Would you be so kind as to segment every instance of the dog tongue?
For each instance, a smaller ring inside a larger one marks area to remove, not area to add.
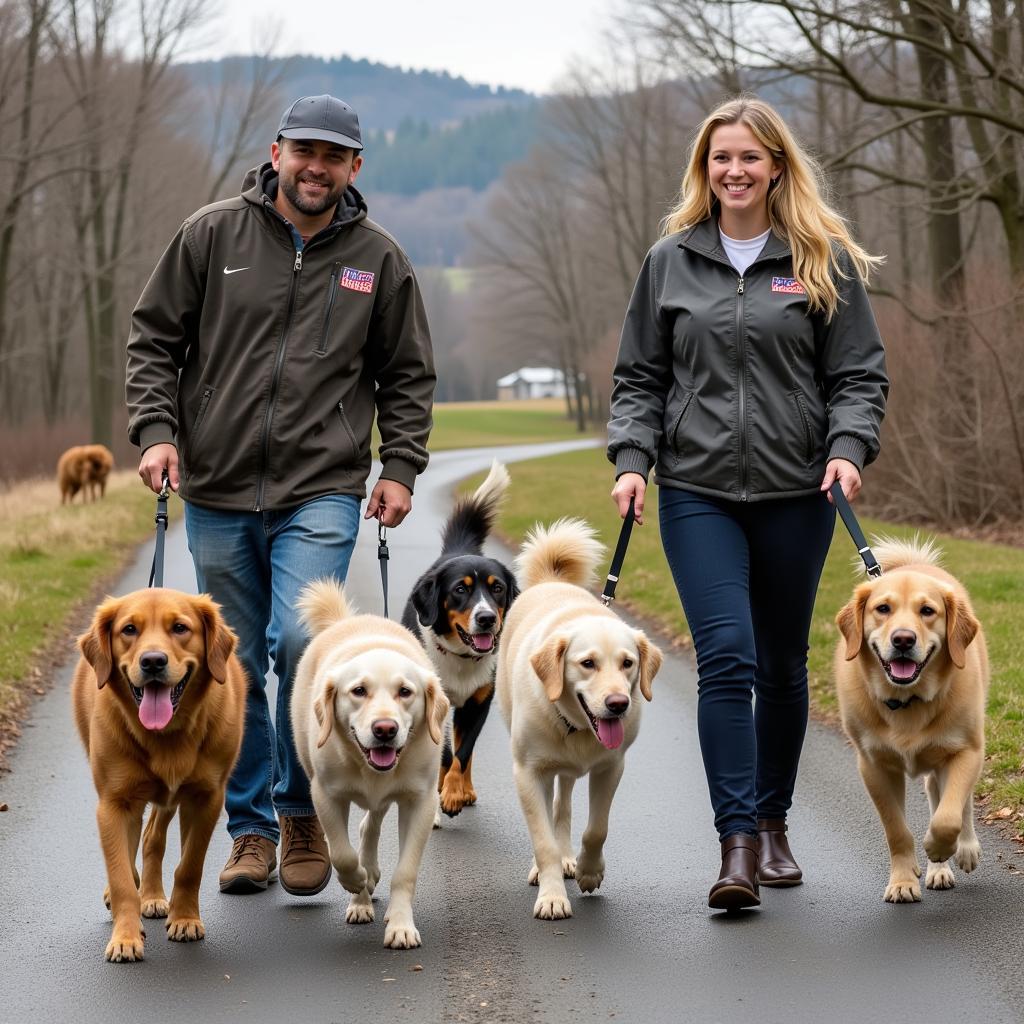
[[[139,718],[144,727],[150,730],[162,730],[172,718],[174,711],[171,700],[171,687],[155,684],[149,684],[144,687],[142,700],[139,707]]]
[[[624,726],[621,719],[610,719],[598,718],[597,723],[597,734],[601,743],[608,749],[617,749],[623,741],[624,735]]]
[[[917,665],[913,660],[907,659],[894,659],[890,664],[890,671],[894,678],[899,679],[911,679],[917,669]]]
[[[383,769],[389,768],[395,763],[397,756],[395,749],[390,747],[372,747],[369,751],[370,762],[376,767]]]
[[[493,645],[493,636],[489,633],[480,633],[471,635],[472,644],[475,650],[484,652],[492,650]]]

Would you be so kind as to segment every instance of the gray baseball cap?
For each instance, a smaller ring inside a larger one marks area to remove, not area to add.
[[[297,100],[285,111],[278,128],[278,138],[323,140],[356,150],[363,148],[358,117],[354,109],[341,100],[329,95],[303,97]]]

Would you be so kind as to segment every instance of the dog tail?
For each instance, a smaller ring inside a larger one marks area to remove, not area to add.
[[[494,459],[489,474],[472,495],[459,499],[445,525],[442,537],[442,555],[459,553],[482,554],[483,546],[495,523],[510,482],[509,473],[503,464]]]
[[[603,544],[597,540],[596,531],[582,519],[564,517],[547,527],[538,524],[528,535],[516,563],[518,574],[524,589],[543,582],[558,581],[583,586],[594,580],[597,566],[605,551]]]
[[[345,595],[342,584],[332,576],[308,583],[301,592],[298,601],[299,619],[309,635],[315,636],[336,622],[354,616],[358,612]]]
[[[942,566],[942,552],[933,539],[923,539],[916,534],[912,539],[901,539],[887,535],[874,538],[872,549],[884,572],[909,565],[925,565]],[[858,566],[862,565],[858,558]]]

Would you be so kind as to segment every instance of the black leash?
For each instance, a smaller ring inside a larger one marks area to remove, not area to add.
[[[380,566],[383,593],[384,617],[389,619],[388,600],[388,588],[387,565],[389,558],[389,554],[386,539],[386,529],[382,522],[378,521],[378,558]]]
[[[607,608],[614,599],[615,591],[624,560],[634,521],[635,509],[635,496],[630,501],[628,512],[624,519],[603,592],[601,598]]]
[[[874,578],[879,577],[882,573],[882,568],[875,557],[870,547],[838,480],[830,487],[830,493],[838,511],[864,563],[868,575]]]
[[[156,528],[156,541],[148,587],[163,587],[164,549],[165,535],[168,523],[168,498],[170,491],[169,478],[165,469],[162,476],[162,485],[157,497],[157,509],[155,518]]]

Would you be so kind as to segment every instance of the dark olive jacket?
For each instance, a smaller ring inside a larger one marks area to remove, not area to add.
[[[723,252],[715,217],[658,241],[645,258],[626,314],[615,371],[607,451],[617,473],[655,471],[658,484],[735,500],[752,501],[818,492],[828,458],[844,458],[861,468],[876,457],[888,388],[883,347],[865,289],[845,253],[839,257],[847,278],[835,277],[841,300],[833,318],[807,312],[806,294],[794,279],[789,244],[772,234],[756,261],[740,276]]]
[[[435,378],[430,338],[419,291],[409,260],[392,237],[367,218],[364,200],[352,186],[346,191],[331,224],[306,243],[274,207],[278,175],[266,164],[247,175],[241,196],[204,207],[186,220],[158,263],[132,315],[126,378],[130,441],[144,449],[158,442],[176,443],[182,464],[181,497],[200,505],[235,510],[290,507],[329,493],[363,496],[371,464],[371,433],[375,410],[381,439],[382,476],[411,487],[425,467]]]

